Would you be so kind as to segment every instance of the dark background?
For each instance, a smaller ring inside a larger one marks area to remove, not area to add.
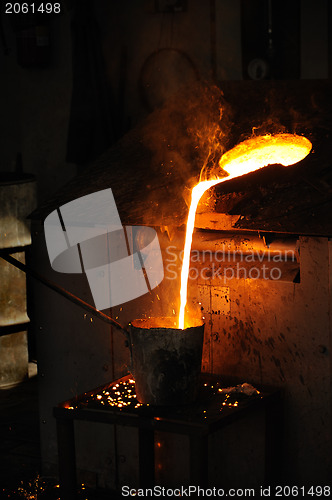
[[[318,80],[328,81],[332,67],[331,44],[331,6],[327,0],[312,1],[218,0],[178,0],[76,1],[61,1],[61,14],[20,15],[4,13],[5,2],[1,1],[0,93],[1,171],[13,171],[17,163],[17,154],[21,152],[23,169],[37,176],[39,201],[44,201],[86,165],[120,138],[184,85],[190,86],[198,80],[217,83],[224,91],[235,113],[246,124],[242,128],[246,135],[255,122],[254,111],[263,106],[262,102],[254,103],[255,99],[262,96],[262,81],[255,87],[255,81],[265,80],[269,92],[269,83],[274,83],[274,101],[278,103],[278,82],[282,82],[282,92],[287,94],[287,81],[291,82],[292,94],[297,94],[295,82],[299,83],[299,94],[304,84],[307,101],[312,91],[314,104],[322,111],[327,93],[318,92],[318,105],[316,86]],[[291,128],[298,117],[290,116],[286,125]]]

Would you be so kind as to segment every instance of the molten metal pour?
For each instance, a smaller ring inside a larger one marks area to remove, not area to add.
[[[311,142],[304,137],[293,134],[278,134],[254,137],[239,144],[224,154],[219,161],[219,166],[223,175],[206,180],[202,180],[192,189],[191,202],[188,216],[183,261],[181,275],[180,298],[180,308],[178,322],[178,328],[183,329],[191,326],[189,318],[185,323],[185,309],[187,301],[187,296],[188,278],[190,262],[190,254],[195,221],[195,217],[198,204],[203,194],[211,187],[219,183],[236,178],[254,171],[271,164],[280,164],[284,166],[292,165],[298,162],[307,156],[311,150],[312,146]],[[201,172],[201,180],[205,173]]]

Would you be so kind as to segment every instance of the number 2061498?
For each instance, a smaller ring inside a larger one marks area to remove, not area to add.
[[[60,2],[54,3],[49,2],[43,3],[36,2],[38,3],[31,2],[33,3],[25,2],[21,3],[15,2],[6,2],[5,5],[5,14],[33,14],[37,13],[42,14],[61,14],[61,6]]]
[[[331,487],[327,485],[325,486],[311,486],[310,488],[293,486],[275,486],[274,491],[274,496],[283,498],[288,497],[304,497],[308,498],[321,497],[330,497],[331,493]],[[271,489],[268,488],[268,493],[271,494]],[[262,495],[265,496],[263,492],[262,491]]]

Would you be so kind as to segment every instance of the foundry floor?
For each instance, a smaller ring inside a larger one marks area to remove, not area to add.
[[[0,390],[0,499],[60,500],[59,491],[56,485],[56,478],[46,478],[42,476],[41,467],[39,425],[37,367],[35,363],[29,363],[29,379],[15,388]],[[78,499],[97,500],[104,500],[118,497],[113,492],[105,493],[91,491],[85,492],[80,491]]]
[[[40,460],[38,404],[38,394],[36,370],[36,364],[30,362],[29,367],[29,379],[23,383],[11,389],[2,389],[0,392],[0,432],[1,436],[0,447],[0,488],[1,498],[13,498],[13,492],[17,492],[21,485],[21,481],[26,482],[33,481],[37,476],[40,471]]]

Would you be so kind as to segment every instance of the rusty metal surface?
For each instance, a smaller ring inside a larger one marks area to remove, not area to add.
[[[5,388],[19,384],[28,376],[28,348],[26,327],[29,321],[27,314],[26,295],[26,281],[25,274],[0,258],[0,388]],[[4,249],[11,249],[20,265],[25,262],[25,248],[31,243],[30,222],[26,219],[28,215],[36,206],[36,184],[33,176],[26,174],[18,174],[3,172],[0,176],[0,253]]]
[[[1,352],[0,360],[1,364],[0,375],[0,388],[5,389],[16,386],[18,384],[27,379],[28,373],[28,360],[27,337],[27,331],[23,331],[0,337],[0,354]]]
[[[0,258],[0,278],[1,282],[0,293],[0,328],[6,326],[26,323],[29,320],[26,311],[26,278],[24,273],[7,262]],[[20,264],[24,265],[25,259],[25,254],[23,250],[14,254],[15,258]]]
[[[16,176],[8,172],[3,172],[0,176],[0,219],[1,223],[0,238],[0,248],[6,248],[31,245],[30,222],[27,217],[36,207],[36,186],[35,177],[28,175]]]
[[[310,235],[332,235],[332,224],[330,216],[332,208],[332,176],[331,172],[332,152],[332,146],[331,135],[325,141],[321,138],[313,141],[313,152],[297,165],[286,168],[280,166],[268,167],[252,174],[239,179],[235,182],[231,181],[220,187],[216,186],[210,205],[204,210],[218,214],[239,215],[233,226],[235,230],[253,230],[298,233]]]

